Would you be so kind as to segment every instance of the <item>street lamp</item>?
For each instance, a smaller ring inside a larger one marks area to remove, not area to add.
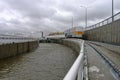
[[[114,1],[112,0],[112,23],[114,20]]]
[[[87,7],[83,6],[81,6],[79,7],[85,8],[85,26],[87,29]]]
[[[72,28],[73,26],[73,15],[72,17]]]

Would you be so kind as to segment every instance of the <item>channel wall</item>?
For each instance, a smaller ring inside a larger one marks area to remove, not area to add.
[[[81,41],[83,40],[79,40],[75,39],[77,40],[73,39],[51,39],[47,41],[50,42],[64,45],[71,48],[72,49],[79,54],[81,48],[81,44],[82,42]]]
[[[38,41],[30,41],[28,42],[22,42],[16,43],[2,44],[0,46],[0,59],[1,59],[13,56],[24,53],[30,52],[35,50],[39,45]]]

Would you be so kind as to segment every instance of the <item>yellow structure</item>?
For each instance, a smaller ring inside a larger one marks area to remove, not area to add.
[[[82,31],[75,31],[74,34],[77,35],[83,35],[85,33]]]
[[[64,35],[64,32],[53,32],[55,33],[50,33],[49,36],[54,35]]]

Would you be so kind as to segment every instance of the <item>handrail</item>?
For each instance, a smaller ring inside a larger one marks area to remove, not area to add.
[[[83,40],[81,47],[81,49],[79,55],[74,63],[66,75],[63,80],[75,80],[77,77],[79,69],[81,66],[79,66],[83,63],[84,57],[84,42]],[[81,73],[82,73],[82,72],[81,71]]]
[[[120,19],[120,12],[119,12],[114,15],[100,22],[90,26],[86,27],[86,30],[94,29],[95,28],[108,24],[112,22],[112,17],[114,20],[115,21]]]

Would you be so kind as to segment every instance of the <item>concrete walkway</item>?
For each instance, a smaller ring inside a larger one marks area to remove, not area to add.
[[[120,69],[120,53],[113,51],[102,46],[97,45],[93,44],[92,44],[99,52],[103,53],[103,55],[107,57],[114,65],[119,71]]]
[[[112,72],[108,66],[98,53],[90,46],[86,44],[85,50],[86,52],[86,54],[88,58],[88,70],[89,70],[88,74],[89,80],[116,80],[114,77],[114,75],[112,75]]]

